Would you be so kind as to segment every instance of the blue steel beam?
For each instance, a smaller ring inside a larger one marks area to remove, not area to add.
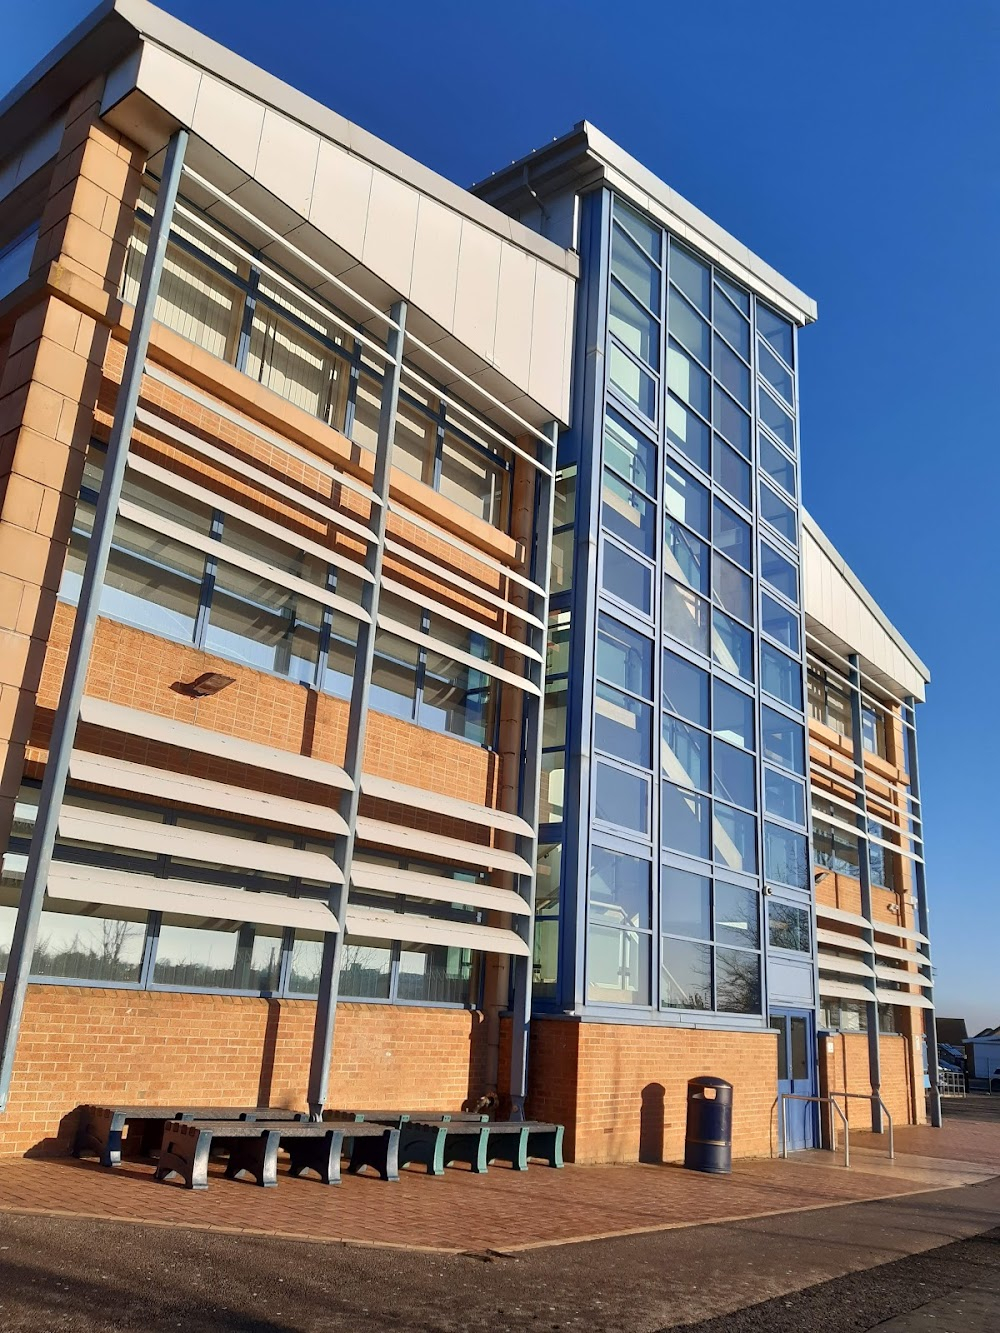
[[[0,1113],[7,1107],[27,987],[74,743],[130,445],[168,240],[188,139],[187,130],[178,130],[169,141],[117,399],[102,482],[53,729],[35,826],[25,872],[0,1007]]]

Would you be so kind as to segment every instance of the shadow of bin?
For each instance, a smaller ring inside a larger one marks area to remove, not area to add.
[[[730,1173],[732,1153],[732,1085],[725,1080],[707,1076],[689,1080],[687,1087],[687,1109],[684,1166],[689,1169],[710,1173]]]

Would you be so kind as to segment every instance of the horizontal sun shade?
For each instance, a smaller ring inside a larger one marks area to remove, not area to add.
[[[415,943],[432,943],[451,947],[526,957],[531,956],[527,944],[513,931],[492,927],[431,919],[409,914],[385,912],[349,904],[347,914],[347,928],[349,935],[382,939],[411,941]]]
[[[867,929],[871,929],[871,924],[863,916],[817,902],[816,907],[816,914],[824,918]]]
[[[868,977],[873,977],[876,971],[870,966],[857,959],[828,955],[820,948],[817,959],[819,968],[831,971]]]
[[[349,789],[353,785],[347,774],[337,765],[277,748],[266,746],[205,728],[84,695],[79,716],[83,722],[125,734],[269,771],[278,772],[327,787]]]
[[[874,922],[874,929],[876,933],[888,934],[896,937],[910,940],[922,944],[930,944],[929,938],[920,932],[884,922]]]
[[[876,989],[876,995],[879,1003],[890,1005],[901,1005],[907,1007],[924,1008],[928,1009],[933,1008],[933,1002],[922,995],[909,992],[903,992],[888,990]]]
[[[470,556],[485,567],[492,569],[504,577],[537,594],[544,594],[544,589],[530,579],[517,571],[487,555],[483,551],[435,524],[430,522],[418,513],[394,501],[390,501],[389,512],[395,514],[441,541]]]
[[[362,773],[361,790],[364,795],[457,819],[500,829],[526,836],[532,836],[532,828],[527,822],[515,815],[420,788],[410,786],[388,779]]]
[[[542,655],[522,642],[510,637],[472,617],[465,615],[430,598],[422,591],[413,589],[388,577],[383,577],[382,584],[383,589],[439,617],[449,623],[457,624],[485,637],[498,644],[540,662]]]
[[[291,457],[306,465],[310,469],[331,478],[339,484],[360,494],[376,505],[383,504],[368,485],[333,466],[317,455],[266,428],[220,401],[200,392],[185,381],[147,362],[144,372],[148,377],[169,386],[186,398]]]
[[[829,997],[875,1002],[875,993],[860,984],[837,981],[820,975],[818,983],[819,994]]]
[[[347,833],[347,824],[335,809],[232,786],[186,774],[155,768],[101,755],[73,750],[69,772],[73,781],[101,786],[125,793],[138,794],[188,805],[203,811],[222,811],[266,822],[328,834]]]
[[[417,856],[426,855],[433,859],[441,858],[510,872],[519,875],[532,875],[532,869],[528,862],[511,852],[477,843],[473,843],[360,816],[356,824],[357,837],[367,844],[397,848]]]
[[[920,951],[915,949],[910,950],[888,945],[876,939],[874,943],[874,951],[876,955],[905,962],[929,965],[929,959]]]
[[[874,970],[877,977],[881,979],[906,985],[918,985],[924,988],[930,988],[934,984],[931,979],[905,969],[883,965],[877,963]]]
[[[141,474],[191,499],[236,518],[256,530],[266,534],[291,550],[306,552],[327,563],[331,563],[365,581],[372,582],[374,577],[364,566],[335,553],[327,546],[304,535],[293,531],[213,491],[176,476],[167,469],[134,453],[130,453],[127,460],[130,467]]]
[[[821,928],[817,928],[816,933],[817,943],[837,948],[853,950],[859,952],[869,954],[873,951],[870,946],[861,937],[846,935],[839,932],[831,931]]]
[[[351,871],[352,885],[356,888],[416,897],[438,902],[453,903],[522,915],[530,915],[530,905],[514,891],[487,885],[467,882],[390,867],[384,868],[355,861]]]
[[[428,559],[391,537],[386,537],[385,549],[415,567],[433,574],[437,578],[460,588],[471,595],[540,630],[544,629],[542,622],[521,607],[486,589],[452,569],[448,565]]]
[[[374,541],[374,535],[369,527],[316,498],[255,467],[245,459],[227,452],[149,411],[139,408],[135,417],[139,427],[157,433],[222,466],[238,473],[241,479],[251,482],[367,542]]]
[[[114,907],[161,911],[205,919],[256,923],[330,933],[338,931],[337,919],[323,901],[183,881],[158,879],[148,876],[56,862],[51,867],[47,888],[49,897],[94,903]]]
[[[366,622],[370,619],[359,605],[284,570],[235,549],[222,542],[195,532],[176,522],[132,502],[123,500],[118,504],[121,516],[138,525],[214,558],[309,599],[337,610],[354,619]]]
[[[128,817],[119,811],[96,810],[64,805],[59,815],[59,830],[62,837],[78,841],[171,856],[268,874],[291,875],[324,883],[343,881],[342,873],[331,857],[322,853],[277,846],[255,840]]]
[[[521,690],[539,696],[540,692],[537,686],[528,680],[488,661],[481,659],[429,634],[418,631],[403,623],[379,613],[378,626],[386,632],[412,644],[424,647],[446,658],[460,663],[484,674],[503,680]]]

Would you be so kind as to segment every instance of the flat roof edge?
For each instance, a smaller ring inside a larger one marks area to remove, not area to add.
[[[801,512],[803,528],[813,539],[893,642],[924,682],[929,685],[931,678],[930,671],[905,638],[884,613],[879,605],[810,514],[803,508]]]
[[[534,174],[533,186],[541,182],[547,169],[565,172],[575,149],[581,161],[587,159],[597,168],[596,179],[613,173],[626,179],[663,209],[675,214],[680,222],[704,239],[705,244],[729,256],[734,263],[771,289],[793,310],[802,326],[818,318],[817,303],[728,232],[590,122],[581,119],[571,130],[473,185],[471,189],[486,199],[517,191],[527,173]],[[588,187],[597,182],[578,172]]]

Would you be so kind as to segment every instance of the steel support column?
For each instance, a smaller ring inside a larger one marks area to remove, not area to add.
[[[869,924],[863,935],[874,961],[874,938],[871,881],[871,868],[868,837],[868,818],[864,761],[861,679],[858,654],[850,654],[849,661],[853,760],[855,772],[855,802],[857,809],[856,821],[859,833],[859,871],[861,890],[862,914]],[[882,1106],[877,1099],[881,1089],[880,1038],[877,999],[866,1004],[870,1082],[872,1091],[871,1114],[872,1132],[881,1133],[883,1129]]]
[[[913,865],[916,893],[918,930],[930,940],[929,915],[924,858],[923,818],[920,791],[915,699],[910,696],[905,699],[903,721],[908,760],[911,803],[910,815],[912,839],[911,846],[915,854]],[[942,1110],[939,1083],[938,1047],[936,1033],[936,1008],[922,1010],[924,1016],[931,1125],[939,1128],[942,1124]],[[932,968],[929,962],[919,970],[929,983],[932,978]],[[930,961],[931,951],[928,943],[924,947]]]
[[[334,859],[343,876],[342,884],[331,886],[330,904],[341,929],[325,936],[323,950],[309,1074],[307,1098],[312,1119],[321,1119],[328,1089],[351,876],[369,710],[369,704],[385,542],[390,476],[405,335],[406,304],[398,301],[389,313],[394,326],[389,329],[375,456],[372,509],[370,523],[373,539],[369,544],[364,564],[373,581],[362,584],[361,606],[368,620],[359,622],[357,647],[349,710],[344,765],[353,786],[341,796],[341,813],[347,825],[347,832],[336,839]]]
[[[0,1007],[0,1112],[6,1108],[30,971],[78,721],[129,450],[172,218],[188,139],[187,130],[178,130],[170,139],[146,253],[107,453],[107,458],[49,748],[36,821],[25,872]]]
[[[526,675],[539,689],[538,697],[525,693],[520,814],[532,827],[532,836],[518,839],[518,851],[532,867],[532,875],[522,877],[522,892],[531,909],[529,916],[517,918],[515,928],[528,946],[528,956],[513,959],[513,989],[510,1093],[512,1119],[523,1119],[527,1089],[529,1042],[532,996],[534,919],[537,876],[538,837],[548,625],[550,566],[554,509],[558,424],[553,421],[547,429],[552,443],[548,459],[542,459],[550,471],[537,473],[534,534],[531,578],[544,592],[533,595],[533,604],[529,609],[546,628],[532,631],[527,637],[541,652],[541,662],[525,658]]]

